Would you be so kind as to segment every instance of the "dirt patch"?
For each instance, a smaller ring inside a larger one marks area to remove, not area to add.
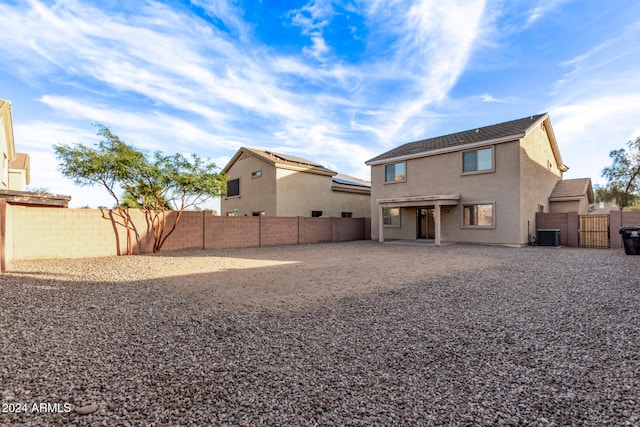
[[[50,276],[74,281],[121,282],[124,277],[129,281],[152,281],[166,285],[169,290],[186,298],[196,298],[204,304],[232,306],[236,308],[290,310],[351,296],[395,289],[430,277],[455,274],[460,271],[483,268],[495,264],[494,260],[485,256],[466,255],[456,262],[452,262],[452,253],[441,248],[425,246],[383,245],[373,242],[351,242],[345,243],[244,249],[238,250],[177,252],[144,256],[79,259],[24,261],[15,263],[11,268],[17,273],[28,275]]]
[[[210,256],[196,259],[178,258],[173,266],[162,265],[155,272],[166,279],[169,274],[175,276],[169,281],[175,291],[203,302],[214,304],[229,304],[240,307],[266,309],[295,309],[351,296],[390,290],[411,284],[430,277],[455,274],[460,271],[483,268],[495,264],[493,259],[483,256],[465,256],[463,262],[451,262],[451,253],[444,253],[433,247],[398,246],[382,245],[370,242],[316,245],[300,247],[294,246],[237,251],[229,256]],[[190,274],[176,273],[187,270]]]

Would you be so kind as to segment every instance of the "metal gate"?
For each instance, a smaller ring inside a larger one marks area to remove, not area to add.
[[[603,215],[579,215],[579,247],[584,248],[610,248],[609,231],[609,215],[605,214]]]

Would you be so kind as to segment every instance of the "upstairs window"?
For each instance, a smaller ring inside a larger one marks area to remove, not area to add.
[[[311,212],[311,216],[314,217],[322,217],[323,213],[323,211],[319,211],[313,210]]]
[[[389,164],[385,165],[385,182],[402,182],[406,181],[405,162],[398,162],[400,163]]]
[[[351,218],[353,217],[353,213],[351,212],[347,212],[343,211],[341,214],[342,217],[345,218]]]
[[[229,180],[227,183],[227,197],[231,197],[238,196],[240,195],[239,180],[239,178],[235,178],[237,179]]]
[[[494,170],[493,161],[493,147],[464,152],[462,153],[463,173],[469,173],[489,171]]]

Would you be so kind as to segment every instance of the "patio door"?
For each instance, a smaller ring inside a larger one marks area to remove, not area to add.
[[[417,208],[417,239],[435,239],[435,225],[434,208]]]

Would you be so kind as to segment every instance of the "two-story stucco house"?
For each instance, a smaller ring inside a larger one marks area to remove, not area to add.
[[[264,215],[270,216],[339,217],[370,217],[370,182],[340,174],[311,161],[299,157],[251,148],[242,147],[238,151],[223,169],[227,176],[227,195],[221,199],[221,210],[223,215],[253,216]]]
[[[372,238],[381,241],[385,239],[433,239],[438,246],[442,241],[521,246],[528,243],[530,236],[535,235],[535,214],[540,211],[549,212],[550,196],[567,167],[561,157],[548,114],[540,114],[507,122],[405,144],[367,161],[367,165],[371,166],[371,180]]]
[[[13,130],[11,103],[5,100],[0,100],[0,198],[13,205],[30,206],[63,207],[67,207],[71,197],[63,195],[27,192],[27,187],[30,182],[30,156],[26,153],[16,152]]]
[[[25,191],[26,187],[29,183],[29,155],[25,153],[16,153],[15,148],[12,119],[11,106],[10,101],[0,100],[0,154],[1,158],[0,171],[0,190],[6,190]]]

